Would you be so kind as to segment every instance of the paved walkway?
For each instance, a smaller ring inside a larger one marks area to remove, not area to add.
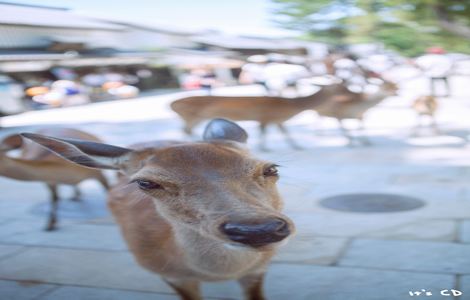
[[[272,152],[264,153],[255,151],[257,155],[279,162],[281,169],[280,189],[286,203],[286,212],[296,223],[299,233],[281,250],[269,269],[265,288],[269,299],[374,300],[410,299],[409,291],[420,291],[424,289],[434,295],[412,298],[449,299],[453,297],[440,295],[440,291],[455,289],[464,292],[458,299],[470,299],[470,151],[466,140],[470,126],[470,104],[469,79],[455,78],[452,82],[457,93],[454,98],[442,99],[438,119],[442,133],[437,137],[424,130],[419,137],[410,137],[410,129],[414,124],[414,115],[408,108],[411,98],[426,84],[421,80],[407,82],[400,97],[391,98],[369,112],[366,123],[367,134],[374,144],[370,147],[346,147],[333,119],[320,121],[311,113],[303,113],[289,122],[288,127],[305,151],[291,151],[276,130],[270,131],[268,142]],[[43,232],[48,195],[45,187],[39,183],[29,183],[0,178],[0,299],[36,300],[177,299],[172,291],[156,276],[136,266],[105,207],[105,194],[94,181],[82,183],[85,201],[79,203],[64,200],[61,204],[60,230],[52,233]],[[139,141],[183,137],[179,130],[181,123],[168,109],[168,102],[182,95],[173,94],[45,112],[37,112],[5,119],[4,126],[21,126],[3,130],[0,134],[31,129],[28,125],[39,122],[54,124],[77,123],[79,127],[98,134],[111,143],[123,145]],[[319,201],[328,196],[357,192],[383,192],[416,197],[425,201],[426,205],[418,210],[396,213],[352,213],[333,211],[320,206]],[[234,282],[204,285],[204,295],[210,299],[241,299],[240,290]],[[253,122],[242,122],[251,134],[250,144],[256,150],[257,131]],[[237,88],[218,91],[222,93],[251,93],[259,90]],[[66,187],[61,191],[66,199],[72,193]]]

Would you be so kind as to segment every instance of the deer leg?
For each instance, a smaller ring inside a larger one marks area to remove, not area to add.
[[[416,122],[415,126],[413,126],[410,136],[412,137],[416,137],[419,136],[420,131],[422,126],[422,115],[418,113],[416,118]]]
[[[347,138],[349,147],[350,146],[353,146],[354,142],[354,140],[349,131],[345,126],[342,120],[338,120],[340,129],[344,137]]]
[[[244,292],[245,298],[247,300],[264,300],[265,298],[263,292],[263,288],[264,274],[253,274],[246,276],[239,279],[239,282]]]
[[[278,123],[277,125],[279,129],[284,135],[287,142],[293,149],[300,150],[303,148],[296,144],[290,135],[287,129],[282,123]]]
[[[259,148],[260,150],[265,152],[269,151],[266,147],[266,124],[262,123],[260,123],[259,127],[260,131],[260,135]]]
[[[435,115],[430,115],[431,121],[431,126],[433,130],[435,135],[440,135],[441,133],[439,129],[438,125],[434,116]]]
[[[110,186],[107,179],[104,175],[104,174],[100,172],[98,176],[95,178],[98,180],[105,190],[109,190],[110,188]]]
[[[198,281],[188,280],[172,280],[164,278],[164,281],[172,287],[177,293],[181,298],[181,300],[200,300],[202,299],[200,294],[199,283]]]
[[[372,144],[369,139],[365,134],[365,131],[364,122],[362,118],[358,120],[359,122],[359,126],[358,128],[360,132],[360,136],[362,144],[366,146],[368,146],[372,145]]]
[[[81,201],[81,194],[82,196],[80,189],[79,190],[78,185],[74,185],[73,187],[74,191],[74,196],[70,199],[73,201]]]
[[[57,217],[57,213],[59,197],[58,196],[57,185],[51,184],[47,184],[51,194],[51,203],[50,212],[47,225],[46,226],[45,230],[47,231],[51,231],[56,229]]]

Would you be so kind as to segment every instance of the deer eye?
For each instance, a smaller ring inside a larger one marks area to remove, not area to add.
[[[277,165],[271,165],[269,166],[268,166],[264,169],[263,174],[266,177],[278,176],[279,175],[278,172]]]
[[[142,190],[151,190],[160,189],[164,189],[163,186],[157,183],[147,180],[137,179],[139,180],[135,180],[135,181]]]

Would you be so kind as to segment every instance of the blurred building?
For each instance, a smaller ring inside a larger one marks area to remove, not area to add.
[[[269,38],[245,36],[230,36],[217,33],[209,33],[203,35],[195,36],[192,40],[199,44],[199,49],[212,50],[227,50],[236,52],[243,56],[258,55],[262,54],[275,53],[290,55],[317,57],[321,57],[326,55],[328,51],[328,46],[325,44],[313,42],[301,41],[291,39],[279,38]]]
[[[213,76],[220,85],[236,84],[242,66],[249,55],[275,53],[295,56],[320,57],[326,55],[328,47],[324,44],[284,39],[273,39],[258,37],[231,36],[212,31],[197,32],[117,20],[94,18],[78,14],[66,8],[16,4],[0,1],[0,74],[2,79],[0,83],[4,90],[12,90],[10,98],[17,97],[18,86],[26,89],[32,86],[46,86],[57,80],[64,79],[82,82],[85,77],[89,82],[96,81],[101,74],[120,75],[127,78],[136,78],[132,84],[143,90],[162,88],[176,88],[180,86],[181,78],[194,74],[204,74]],[[2,107],[0,102],[0,112],[11,111]]]

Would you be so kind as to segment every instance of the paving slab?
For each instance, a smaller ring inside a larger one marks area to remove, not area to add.
[[[63,299],[71,300],[131,300],[179,300],[180,298],[175,295],[157,293],[141,292],[129,291],[110,289],[92,288],[82,287],[63,286],[44,296],[36,299],[41,300],[65,300]]]
[[[415,213],[393,213],[389,214],[377,213],[371,214],[317,211],[316,213],[288,213],[287,215],[293,219],[297,229],[298,235],[302,235],[314,237],[321,236],[344,237],[371,237],[385,239],[426,240],[435,241],[454,241],[457,231],[456,222],[451,220],[440,220],[416,219]]]
[[[359,300],[387,300],[408,299],[410,290],[417,290],[424,289],[436,292],[446,288],[452,288],[456,282],[452,275],[438,274],[431,274],[408,272],[386,271],[373,270],[350,268],[298,265],[276,264],[269,269],[265,288],[268,299],[277,300],[293,299],[300,300],[320,299],[325,300],[342,300],[346,299]],[[436,296],[431,299],[445,299],[447,298]]]
[[[322,265],[329,265],[334,263],[346,245],[348,239],[344,238],[339,238],[317,237],[316,238],[301,236],[298,235],[288,241],[288,243],[280,248],[277,254],[272,261],[279,262],[304,263]]]
[[[385,239],[410,240],[419,240],[440,241],[451,242],[455,240],[457,232],[457,222],[452,220],[421,220],[423,221],[409,222],[405,222],[399,225],[377,230],[373,230],[361,236]]]
[[[31,300],[35,299],[40,296],[43,295],[56,288],[55,285],[48,284],[44,284],[37,282],[25,282],[12,281],[0,280],[0,299],[5,300]]]
[[[0,261],[0,278],[16,280],[38,280],[44,282],[60,284],[123,289],[154,292],[171,293],[171,289],[157,276],[141,268],[134,260],[130,253],[124,252],[60,249],[29,247],[28,249],[6,260]]]
[[[342,258],[339,263],[340,266],[348,266],[400,270],[405,270],[421,272],[430,272],[456,274],[470,274],[470,245],[466,245],[454,243],[442,243],[432,242],[410,241],[372,240],[361,239],[353,241],[351,245]]]
[[[25,247],[13,245],[0,245],[0,260],[13,254],[15,254],[24,249],[26,249]]]
[[[460,234],[460,241],[464,243],[470,243],[470,220],[466,220],[468,221],[464,221],[461,225]]]
[[[133,259],[130,253],[122,252],[96,251],[30,247],[29,249],[7,260],[0,261],[0,278],[16,280],[31,280],[66,285],[76,285],[90,287],[127,290],[170,294],[174,291],[157,275],[149,272],[140,267]],[[235,282],[228,282],[229,288],[218,288],[218,283],[204,285],[205,295],[215,297],[227,297],[226,293],[240,295],[240,289]]]
[[[463,294],[459,297],[455,299],[459,300],[470,300],[470,276],[462,276],[460,279],[459,285],[459,289]]]
[[[53,232],[48,232],[43,230],[43,221],[36,221],[18,220],[0,226],[0,243],[51,247],[52,246],[79,249],[121,250],[126,250],[127,248],[120,234],[118,227],[113,225],[70,224],[59,223],[59,229]]]

